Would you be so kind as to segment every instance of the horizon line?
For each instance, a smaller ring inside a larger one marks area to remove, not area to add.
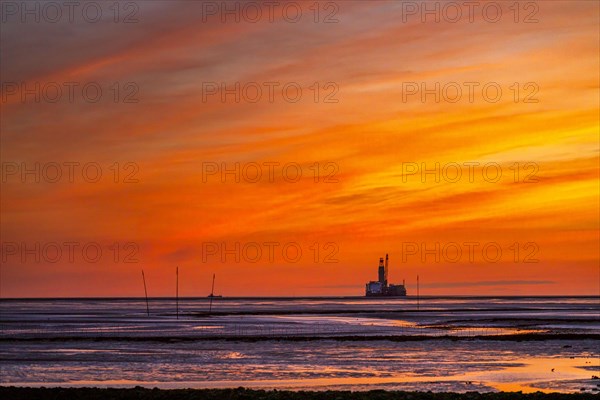
[[[370,301],[380,300],[430,298],[428,299],[462,298],[480,299],[505,298],[596,298],[600,299],[600,294],[560,295],[534,295],[523,294],[519,295],[422,295],[418,296],[414,295],[386,297],[348,296],[341,295],[337,296],[270,296],[229,296],[213,297],[214,300],[260,299],[286,299],[290,300],[299,299],[366,299]],[[67,297],[63,296],[61,297],[0,297],[0,301],[9,300],[88,300],[109,300],[113,299],[118,300],[138,299],[145,300],[145,296],[81,296]],[[148,300],[155,300],[176,299],[176,296],[148,296]],[[179,296],[178,299],[210,299],[210,296]]]

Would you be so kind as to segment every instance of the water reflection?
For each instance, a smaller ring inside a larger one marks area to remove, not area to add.
[[[418,343],[321,341],[317,342],[268,342],[248,343],[210,342],[162,344],[152,348],[143,343],[117,343],[65,344],[58,349],[39,352],[41,344],[32,344],[12,351],[3,351],[3,384],[34,386],[127,386],[133,384],[150,387],[173,388],[215,388],[238,387],[323,390],[338,388],[348,390],[395,389],[400,390],[487,391],[504,390],[577,392],[583,387],[591,393],[597,382],[591,380],[591,375],[600,375],[600,366],[594,341],[500,342],[471,341],[457,343],[446,340]]]

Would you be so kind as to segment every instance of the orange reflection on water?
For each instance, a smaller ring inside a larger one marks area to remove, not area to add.
[[[84,386],[103,387],[130,387],[134,386],[157,387],[164,389],[185,388],[222,388],[243,387],[257,389],[320,390],[338,389],[367,390],[382,388],[389,390],[430,390],[434,385],[444,384],[444,390],[461,392],[466,390],[516,392],[530,393],[539,391],[547,393],[556,392],[580,392],[579,388],[585,386],[590,394],[590,377],[600,372],[600,360],[590,357],[576,358],[520,358],[498,361],[498,368],[490,371],[478,371],[446,375],[441,370],[438,376],[416,374],[410,372],[396,375],[380,372],[373,368],[351,369],[309,365],[297,369],[297,375],[301,376],[308,372],[323,375],[318,377],[306,377],[295,379],[248,379],[181,381],[87,380],[73,380],[65,382],[10,382],[16,386],[43,386],[80,387]],[[268,366],[256,365],[255,373],[274,373]],[[223,357],[230,359],[245,358],[241,353],[231,352]],[[340,373],[359,373],[364,376],[342,377]],[[507,362],[515,365],[507,367]],[[179,378],[175,374],[172,379]]]
[[[548,393],[557,391],[544,388],[542,384],[555,381],[564,381],[585,380],[590,379],[594,372],[587,370],[581,367],[595,367],[596,371],[600,371],[600,360],[593,358],[532,358],[523,361],[524,365],[508,367],[501,370],[488,373],[478,374],[472,378],[486,381],[488,385],[502,391],[521,391],[525,393],[540,391]]]

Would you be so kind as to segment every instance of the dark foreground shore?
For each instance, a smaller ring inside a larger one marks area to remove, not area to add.
[[[327,391],[319,392],[301,391],[297,392],[287,391],[276,391],[250,390],[241,388],[235,389],[183,389],[171,390],[149,389],[138,387],[127,389],[71,388],[32,388],[0,387],[0,398],[12,400],[102,400],[249,400],[398,400],[525,400],[579,400],[600,399],[600,394],[593,395],[588,393],[576,394],[545,394],[540,392],[531,394],[515,393],[480,393],[474,392],[456,393],[408,392],[379,390],[362,392],[338,391]]]

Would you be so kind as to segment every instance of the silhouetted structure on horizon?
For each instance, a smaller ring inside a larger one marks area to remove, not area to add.
[[[385,264],[383,257],[380,258],[378,270],[378,281],[371,281],[366,284],[366,297],[381,297],[388,296],[386,297],[399,296],[406,296],[406,289],[404,283],[401,285],[388,284],[388,267],[389,257],[386,253]]]

